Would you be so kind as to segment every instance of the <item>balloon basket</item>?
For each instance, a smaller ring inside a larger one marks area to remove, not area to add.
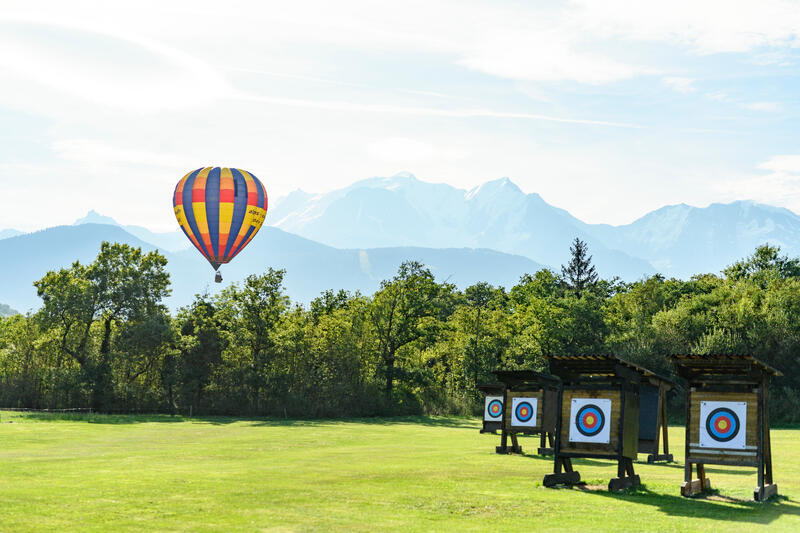
[[[220,272],[218,270],[215,274],[215,276],[214,281],[217,283],[221,283],[222,281],[222,276]]]

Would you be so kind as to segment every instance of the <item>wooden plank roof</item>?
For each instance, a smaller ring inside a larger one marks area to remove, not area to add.
[[[619,365],[639,373],[644,377],[674,385],[675,381],[673,379],[651,371],[634,363],[628,362],[613,354],[592,354],[588,355],[549,355],[547,356],[551,363],[551,367],[563,367],[574,373],[587,376],[607,376],[611,377],[617,375],[617,366]]]
[[[498,394],[502,393],[505,389],[507,385],[497,382],[499,383],[492,383],[478,384],[476,388],[485,394]]]
[[[669,359],[680,368],[690,370],[693,374],[724,375],[748,375],[754,370],[773,376],[781,376],[782,372],[748,354],[680,354],[670,356]]]
[[[526,383],[536,383],[542,385],[558,385],[560,379],[555,376],[529,370],[513,370],[511,371],[495,371],[493,372],[499,381],[512,385],[516,385]]]

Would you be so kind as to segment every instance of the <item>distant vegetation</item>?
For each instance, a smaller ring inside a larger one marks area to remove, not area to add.
[[[18,314],[18,312],[9,306],[5,304],[0,303],[0,317],[5,317],[12,316],[16,314]]]
[[[422,413],[473,413],[480,404],[476,384],[492,380],[495,368],[546,370],[545,354],[612,352],[659,372],[670,373],[665,355],[682,352],[747,352],[784,371],[785,377],[775,380],[770,404],[777,422],[800,421],[800,375],[794,372],[800,347],[800,260],[781,256],[779,249],[765,245],[717,275],[696,276],[686,281],[655,276],[633,283],[596,278],[586,246],[576,239],[571,262],[559,274],[546,269],[524,276],[510,289],[477,283],[460,292],[452,284],[436,281],[430,270],[420,263],[407,262],[371,296],[332,290],[323,293],[306,307],[290,303],[283,287],[284,271],[270,269],[214,296],[200,295],[172,316],[162,302],[171,289],[164,256],[123,245],[104,243],[95,261],[50,272],[35,284],[43,305],[37,313],[0,319],[0,406],[50,408],[91,407],[100,411],[149,411],[304,417],[324,417]]]

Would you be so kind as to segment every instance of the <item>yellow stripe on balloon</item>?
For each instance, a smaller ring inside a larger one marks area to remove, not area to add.
[[[221,200],[219,208],[219,233],[218,231],[219,250],[218,254],[220,258],[224,256],[232,223],[235,202],[231,201],[222,201],[222,195],[224,191],[230,191],[231,195],[234,188],[234,180],[232,172],[229,168],[222,168],[220,179],[220,196]]]
[[[202,247],[192,231],[191,227],[188,222],[183,203],[183,194],[185,185],[188,178],[194,171],[190,171],[177,183],[176,188],[174,202],[174,213],[179,224],[194,246],[202,253],[203,251]]]
[[[248,203],[242,223],[230,252],[234,253],[252,225],[254,214],[256,213],[257,205],[249,205],[249,196],[255,192],[256,192],[256,185],[251,175],[246,171],[239,169],[244,178],[246,183]]]
[[[196,191],[202,191],[202,201],[194,201],[194,193],[192,205],[194,215],[197,226],[209,258],[213,260],[216,254],[212,247],[209,232],[205,202],[205,191],[207,179],[212,167],[206,167],[199,173],[195,179],[193,187],[193,193]]]

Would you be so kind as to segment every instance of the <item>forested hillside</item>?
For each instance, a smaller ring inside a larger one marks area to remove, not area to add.
[[[42,408],[89,407],[103,411],[153,411],[314,417],[414,413],[473,413],[481,402],[475,384],[492,380],[493,369],[547,369],[545,354],[611,352],[659,372],[670,373],[665,355],[683,352],[748,352],[785,372],[775,383],[770,405],[778,422],[800,421],[800,377],[795,373],[800,347],[800,260],[783,257],[777,248],[763,246],[719,275],[702,275],[685,281],[655,276],[632,283],[596,278],[587,249],[578,241],[572,245],[572,261],[559,272],[541,270],[525,275],[508,289],[478,282],[461,291],[447,281],[439,280],[421,263],[407,262],[371,296],[330,289],[304,307],[290,302],[283,285],[285,271],[269,269],[213,296],[198,294],[191,303],[172,315],[163,303],[171,290],[166,258],[156,251],[145,252],[127,245],[104,243],[94,261],[49,272],[35,284],[43,305],[37,313],[0,319],[0,406]]]

